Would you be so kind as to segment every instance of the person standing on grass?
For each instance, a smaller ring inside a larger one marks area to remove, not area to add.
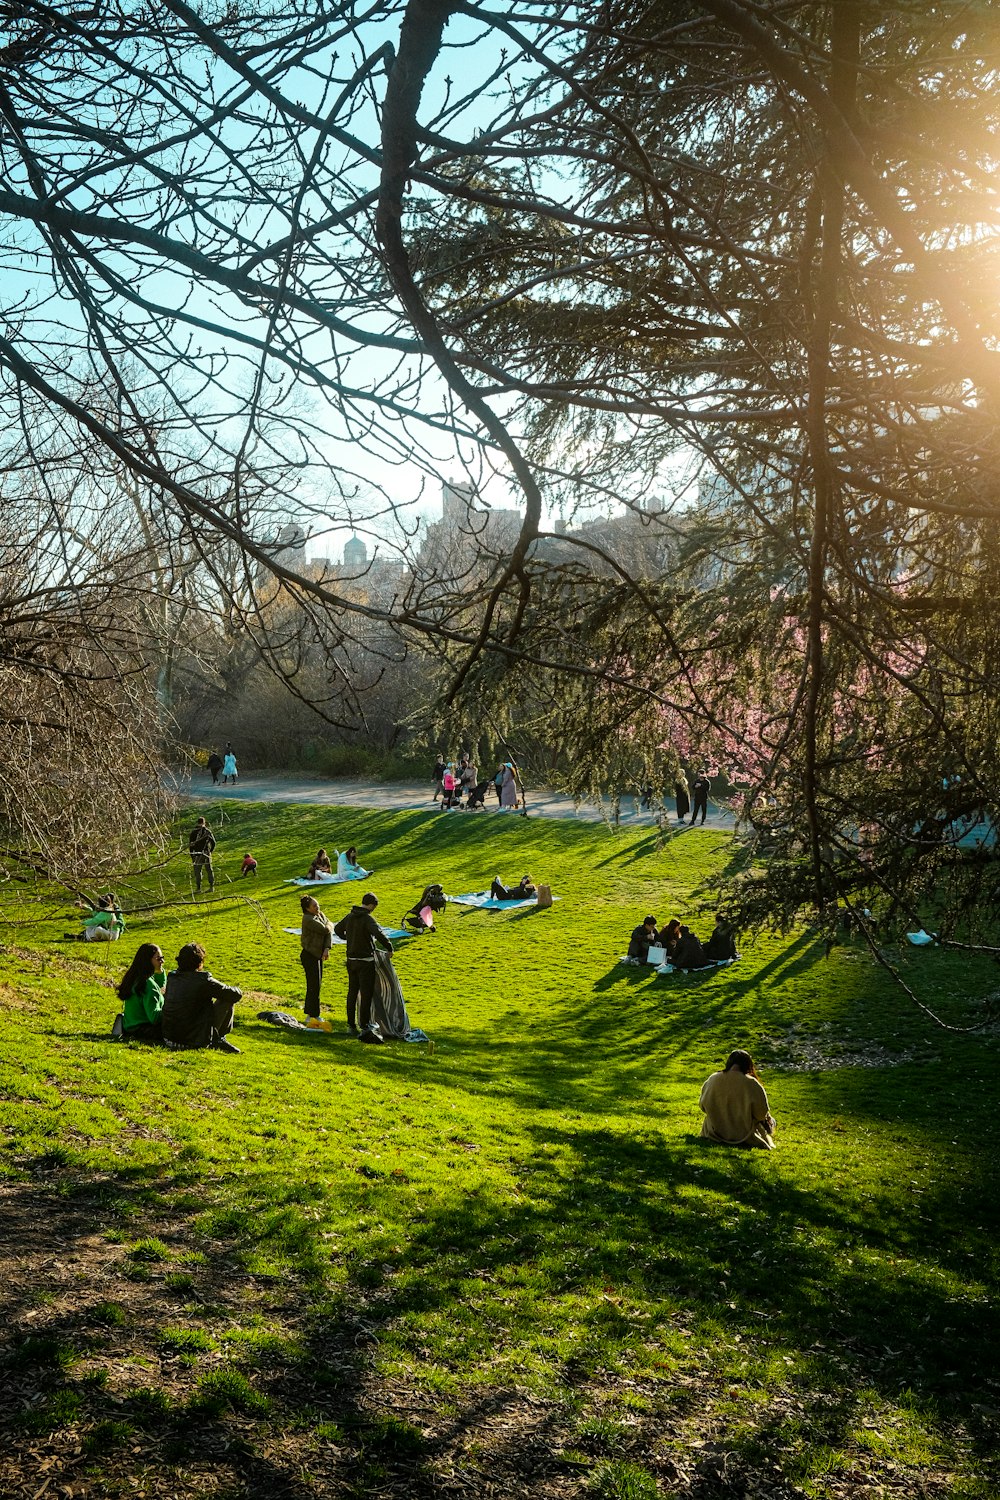
[[[690,826],[694,826],[700,811],[701,815],[701,824],[704,825],[708,808],[708,798],[711,786],[707,770],[703,769],[695,781],[693,788],[693,806]]]
[[[212,854],[216,846],[216,840],[204,817],[199,817],[189,836],[189,851],[192,863],[196,894],[200,894],[203,874],[207,876],[210,891],[214,891],[214,872],[212,864]]]
[[[752,1057],[746,1050],[734,1050],[729,1054],[723,1071],[713,1073],[701,1088],[700,1106],[705,1115],[701,1133],[703,1139],[734,1146],[773,1149],[775,1122],[769,1111],[767,1096],[756,1072]]]
[[[348,979],[346,1006],[348,1030],[352,1036],[364,1037],[371,1031],[371,1012],[375,981],[375,949],[380,947],[390,954],[394,951],[392,943],[375,920],[374,912],[378,905],[378,898],[370,892],[363,896],[360,905],[355,905],[347,915],[334,925],[333,933],[347,944],[346,960]]]
[[[300,960],[305,973],[306,992],[304,1006],[306,1017],[320,1018],[320,995],[324,963],[329,957],[332,940],[332,928],[315,898],[303,895],[300,900],[302,916]]]
[[[207,762],[207,768],[211,774],[213,784],[218,784],[219,778],[219,774],[223,767],[223,759],[219,754],[217,750],[213,750],[210,755]]]
[[[205,951],[200,944],[190,943],[183,946],[177,956],[177,967],[167,978],[161,1021],[163,1039],[172,1050],[212,1048],[236,1055],[241,1050],[227,1038],[233,1026],[235,1005],[242,997],[240,989],[218,982],[204,967]]]

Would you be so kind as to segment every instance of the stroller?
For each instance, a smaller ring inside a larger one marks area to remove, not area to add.
[[[485,793],[494,783],[488,778],[478,782],[474,787],[470,789],[466,806],[466,810],[477,810],[485,808]]]
[[[403,917],[400,924],[416,935],[435,930],[433,918],[434,914],[443,911],[448,903],[441,884],[431,884],[426,887],[419,898]]]

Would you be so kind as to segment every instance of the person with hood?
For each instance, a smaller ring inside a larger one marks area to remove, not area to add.
[[[379,899],[370,891],[333,928],[334,934],[347,944],[346,962],[348,977],[346,1004],[348,1032],[359,1039],[380,1040],[378,1033],[371,1030],[371,1012],[375,981],[375,951],[377,946],[392,954],[394,946],[373,917]]]
[[[218,784],[219,778],[219,774],[223,767],[224,762],[217,750],[213,750],[210,755],[207,762],[207,768],[211,775],[213,784]]]
[[[213,1048],[235,1055],[241,1050],[227,1038],[233,1026],[235,1003],[243,998],[239,988],[223,984],[204,968],[205,951],[199,943],[188,943],[181,948],[177,956],[177,968],[168,975],[163,1006],[160,1017],[163,1039],[172,1050]]]

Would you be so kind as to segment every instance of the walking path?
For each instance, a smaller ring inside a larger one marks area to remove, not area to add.
[[[193,778],[186,774],[177,775],[178,792],[196,801],[245,801],[294,802],[369,808],[415,809],[431,812],[440,810],[440,804],[433,804],[428,785],[421,783],[375,783],[354,777],[331,780],[310,779],[290,773],[268,773],[239,780],[236,785],[213,785],[207,772],[197,772]],[[525,788],[528,816],[597,821],[611,817],[610,802],[606,802],[604,812],[590,804],[575,804],[570,797],[547,788]],[[638,798],[627,796],[622,798],[620,817],[621,826],[656,826],[656,817],[652,812],[638,810]],[[706,827],[733,828],[733,815],[710,802]],[[494,796],[487,800],[487,816],[500,816]],[[671,825],[678,826],[671,815]]]

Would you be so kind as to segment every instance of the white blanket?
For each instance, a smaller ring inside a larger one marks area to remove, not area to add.
[[[447,897],[449,902],[486,910],[510,910],[518,908],[535,906],[537,902],[534,896],[530,897],[504,900],[500,900],[490,896],[489,891],[482,891]],[[560,897],[553,897],[557,901]]]

